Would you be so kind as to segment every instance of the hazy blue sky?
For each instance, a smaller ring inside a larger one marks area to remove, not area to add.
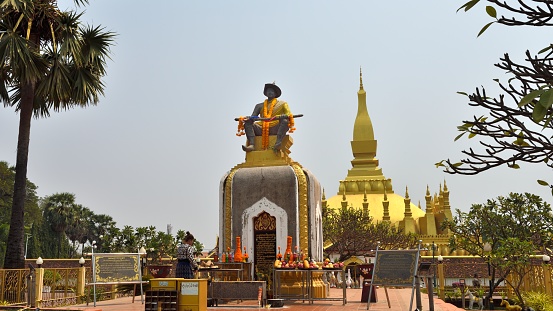
[[[525,50],[537,51],[548,44],[546,29],[491,27],[480,39],[475,36],[488,19],[481,4],[469,13],[455,12],[465,1],[430,0],[422,1],[323,1],[188,1],[92,0],[82,18],[90,24],[103,26],[118,33],[105,81],[105,94],[98,106],[55,113],[48,119],[32,120],[28,178],[39,186],[40,197],[59,192],[74,192],[78,202],[94,211],[111,215],[120,227],[153,225],[163,231],[168,223],[176,229],[190,230],[207,248],[213,247],[218,233],[218,194],[220,178],[234,166],[244,161],[243,137],[236,137],[236,117],[250,114],[254,105],[264,99],[262,92],[264,83],[276,81],[294,113],[305,114],[296,123],[291,157],[316,175],[329,197],[336,194],[340,180],[346,177],[352,158],[350,144],[357,107],[359,72],[361,66],[369,111],[379,145],[377,156],[385,176],[392,179],[395,192],[404,195],[406,185],[413,203],[423,202],[427,184],[434,194],[445,179],[450,190],[452,207],[467,211],[470,205],[514,191],[536,193],[551,202],[549,191],[534,181],[552,175],[544,166],[521,165],[522,170],[498,169],[476,176],[447,175],[433,165],[443,158],[461,158],[461,150],[477,143],[476,139],[453,142],[461,121],[484,112],[468,107],[466,98],[455,93],[483,85],[495,96],[494,78],[507,79],[494,65],[506,51],[520,61]],[[15,166],[18,116],[12,108],[0,108],[0,159]],[[59,1],[60,9],[73,7],[72,1]]]

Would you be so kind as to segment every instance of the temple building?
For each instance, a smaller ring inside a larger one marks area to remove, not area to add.
[[[352,168],[348,170],[347,175],[344,180],[340,180],[337,194],[327,199],[323,192],[322,207],[335,209],[349,207],[359,208],[372,217],[372,222],[388,221],[400,228],[406,233],[417,233],[423,241],[423,245],[435,244],[434,255],[449,255],[448,247],[450,234],[446,231],[441,230],[440,226],[444,219],[453,219],[449,199],[449,191],[445,182],[439,186],[439,192],[431,195],[429,186],[426,190],[424,210],[412,202],[406,186],[403,197],[393,191],[392,179],[385,177],[377,159],[377,142],[375,138],[373,126],[367,108],[366,93],[363,88],[362,75],[360,75],[360,85],[358,93],[358,109],[353,128],[353,139],[351,143],[353,158],[351,162]]]

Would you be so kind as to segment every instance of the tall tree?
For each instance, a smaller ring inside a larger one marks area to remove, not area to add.
[[[491,288],[487,298],[491,297],[494,288],[498,286],[502,281],[507,280],[520,300],[523,301],[520,291],[520,283],[528,270],[531,256],[538,254],[550,254],[553,244],[553,217],[551,206],[539,197],[528,193],[523,194],[511,193],[506,197],[499,197],[493,200],[489,200],[484,204],[473,204],[468,214],[457,209],[453,220],[446,220],[443,225],[452,231],[453,237],[450,241],[451,249],[464,249],[472,255],[479,256],[485,259],[490,265]],[[513,283],[506,278],[511,273],[516,276],[517,283]],[[489,250],[484,246],[489,244]]]
[[[44,199],[44,219],[46,223],[50,224],[52,230],[58,234],[58,248],[57,257],[61,259],[61,248],[66,236],[66,230],[74,223],[76,216],[77,205],[75,202],[75,195],[71,193],[56,193]]]
[[[73,258],[77,253],[79,246],[81,246],[81,256],[82,254],[82,246],[88,241],[88,237],[90,233],[89,230],[91,228],[91,224],[93,212],[90,209],[79,204],[75,204],[75,210],[73,216],[73,220],[70,222],[66,231],[67,236],[72,243],[72,248],[69,257]]]
[[[467,157],[459,161],[443,160],[435,165],[445,167],[446,172],[456,174],[473,175],[500,166],[506,166],[517,169],[520,162],[545,164],[548,168],[553,168],[553,145],[551,139],[552,133],[553,105],[553,43],[544,43],[545,48],[534,55],[527,49],[524,62],[515,61],[506,53],[495,66],[506,72],[507,81],[495,79],[503,93],[497,97],[489,96],[483,86],[471,94],[458,92],[468,97],[470,106],[483,108],[488,111],[488,115],[475,116],[470,120],[466,120],[457,128],[461,132],[455,140],[466,134],[469,138],[478,137],[481,147],[461,151]],[[492,21],[484,26],[478,35],[480,35],[492,25],[496,24],[508,26],[553,26],[553,7],[549,1],[537,0],[519,0],[515,1],[491,0],[471,0],[464,4],[459,10],[469,11],[480,2],[487,2],[485,9]],[[548,185],[546,181],[538,181],[543,185]]]
[[[0,67],[0,99],[6,106],[15,107],[20,116],[12,213],[4,268],[24,268],[24,208],[31,122],[32,117],[48,117],[51,111],[65,110],[77,106],[85,107],[91,104],[97,104],[104,88],[102,78],[106,72],[106,62],[109,56],[109,49],[113,42],[114,33],[105,31],[101,27],[82,26],[79,20],[82,14],[72,11],[62,11],[58,8],[56,0],[13,0],[0,2]],[[79,5],[89,4],[87,0],[74,0]]]
[[[0,160],[0,258],[0,266],[2,266],[7,247],[10,220],[12,207],[13,191],[15,176],[15,168],[11,166],[6,162]],[[42,218],[41,212],[38,203],[39,199],[36,192],[37,187],[31,182],[27,180],[26,185],[26,192],[24,218],[24,229],[27,234],[34,223],[40,222]]]
[[[362,209],[351,207],[335,209],[327,208],[323,211],[323,234],[325,241],[332,245],[324,251],[340,254],[339,260],[342,261],[354,256],[370,254],[371,250],[375,250],[379,241],[382,249],[409,248],[416,246],[418,239],[415,234],[405,234],[389,222],[385,221],[373,223],[372,218],[364,214]]]

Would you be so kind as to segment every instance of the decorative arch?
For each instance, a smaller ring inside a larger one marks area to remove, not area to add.
[[[250,258],[255,258],[253,234],[254,230],[254,217],[256,217],[264,212],[275,217],[276,223],[276,233],[277,245],[286,245],[286,239],[288,235],[288,220],[286,211],[265,197],[264,197],[250,207],[244,210],[242,214],[242,238],[241,236],[242,245],[246,247],[247,251],[250,255]]]

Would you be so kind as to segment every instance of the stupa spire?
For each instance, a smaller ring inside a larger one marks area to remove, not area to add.
[[[366,93],[363,86],[362,75],[362,71],[360,67],[360,80],[359,91],[357,92],[358,98],[358,106],[357,115],[355,119],[353,133],[353,139],[351,142],[351,147],[354,158],[351,162],[353,168],[348,171],[346,179],[346,189],[348,193],[357,194],[363,194],[364,189],[369,193],[383,193],[385,187],[388,192],[393,193],[391,182],[387,185],[366,189],[357,185],[365,181],[376,180],[382,181],[386,179],[382,173],[382,169],[378,166],[379,162],[376,158],[377,142],[374,137],[373,125],[368,113],[367,106]],[[381,186],[386,183],[379,182]]]

